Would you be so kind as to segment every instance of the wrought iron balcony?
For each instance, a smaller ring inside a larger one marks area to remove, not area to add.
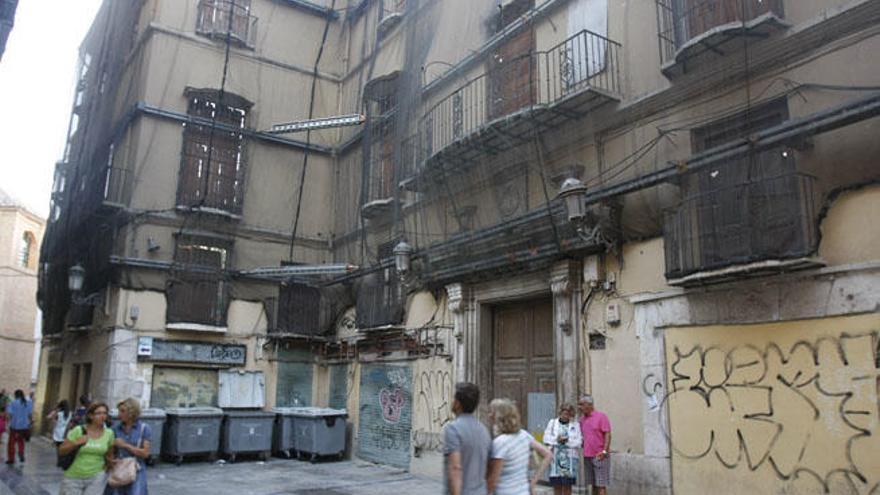
[[[198,6],[196,30],[198,34],[219,39],[225,39],[228,35],[233,41],[251,48],[255,47],[257,27],[257,17],[250,15],[249,7],[237,4],[229,0],[200,0]]]
[[[677,207],[666,214],[664,228],[666,276],[671,285],[685,285],[742,276],[748,272],[789,269],[815,264],[809,257],[815,250],[817,240],[813,177],[801,174],[788,174],[761,180],[744,181],[727,187],[685,197]]]
[[[487,62],[488,70],[467,82],[427,110],[419,125],[419,147],[417,163],[406,165],[410,176],[420,173],[434,161],[446,158],[467,160],[486,152],[493,152],[509,148],[532,137],[534,128],[545,129],[558,126],[569,120],[581,117],[599,105],[619,99],[620,87],[619,53],[621,44],[585,29],[546,51],[532,52],[507,61],[498,56]]]
[[[783,0],[656,0],[660,54],[664,72],[668,75],[686,71],[688,63],[699,57],[721,56],[740,48],[738,44],[729,47],[731,41],[739,37],[745,36],[762,38],[788,26],[784,21]]]

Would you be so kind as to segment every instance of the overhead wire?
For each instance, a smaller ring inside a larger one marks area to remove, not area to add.
[[[288,262],[293,262],[296,237],[298,231],[300,219],[307,171],[310,154],[311,134],[311,129],[307,129],[305,138],[306,146],[303,152],[303,157],[293,223],[290,239],[288,258]],[[314,110],[319,72],[319,67],[325,48],[330,27],[333,20],[331,16],[327,16],[320,43],[313,68],[309,100],[308,115],[309,120],[314,119]],[[336,0],[331,0],[330,11],[335,7]]]

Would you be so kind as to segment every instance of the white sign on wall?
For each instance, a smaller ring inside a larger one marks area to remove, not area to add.
[[[153,341],[153,337],[139,337],[138,341],[137,356],[152,356]]]

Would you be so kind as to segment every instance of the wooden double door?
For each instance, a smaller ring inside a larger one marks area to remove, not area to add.
[[[493,312],[493,352],[492,397],[485,399],[498,398],[507,398],[516,402],[522,416],[523,426],[528,425],[529,393],[556,394],[556,375],[554,353],[553,313],[552,300],[547,299],[531,300],[496,306]]]

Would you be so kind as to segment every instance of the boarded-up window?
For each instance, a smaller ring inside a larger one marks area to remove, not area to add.
[[[279,299],[277,319],[277,330],[281,332],[308,335],[315,335],[320,333],[320,310],[321,298],[319,289],[303,284],[290,282],[282,285],[279,290]]]
[[[218,402],[218,378],[216,370],[204,369],[161,367],[156,366],[153,370],[153,376],[151,393],[150,406],[154,408],[189,407],[216,407]]]
[[[194,323],[219,326],[225,325],[227,304],[225,276],[225,269],[227,264],[229,244],[215,239],[184,236],[178,239],[175,254],[174,276],[168,281],[167,298],[167,322],[172,323]]]
[[[530,106],[535,102],[536,88],[534,84],[535,67],[532,55],[535,43],[534,30],[528,27],[504,42],[493,54],[488,66],[488,113],[490,120],[513,113],[522,108]],[[518,19],[532,8],[533,4],[532,0],[515,0],[500,10],[499,29],[504,28]]]
[[[214,209],[236,214],[241,212],[243,197],[243,181],[245,168],[244,137],[240,131],[245,128],[246,116],[251,104],[242,98],[226,93],[220,103],[218,92],[213,90],[190,90],[186,93],[189,101],[188,115],[202,120],[185,124],[181,166],[177,201],[180,206]]]

